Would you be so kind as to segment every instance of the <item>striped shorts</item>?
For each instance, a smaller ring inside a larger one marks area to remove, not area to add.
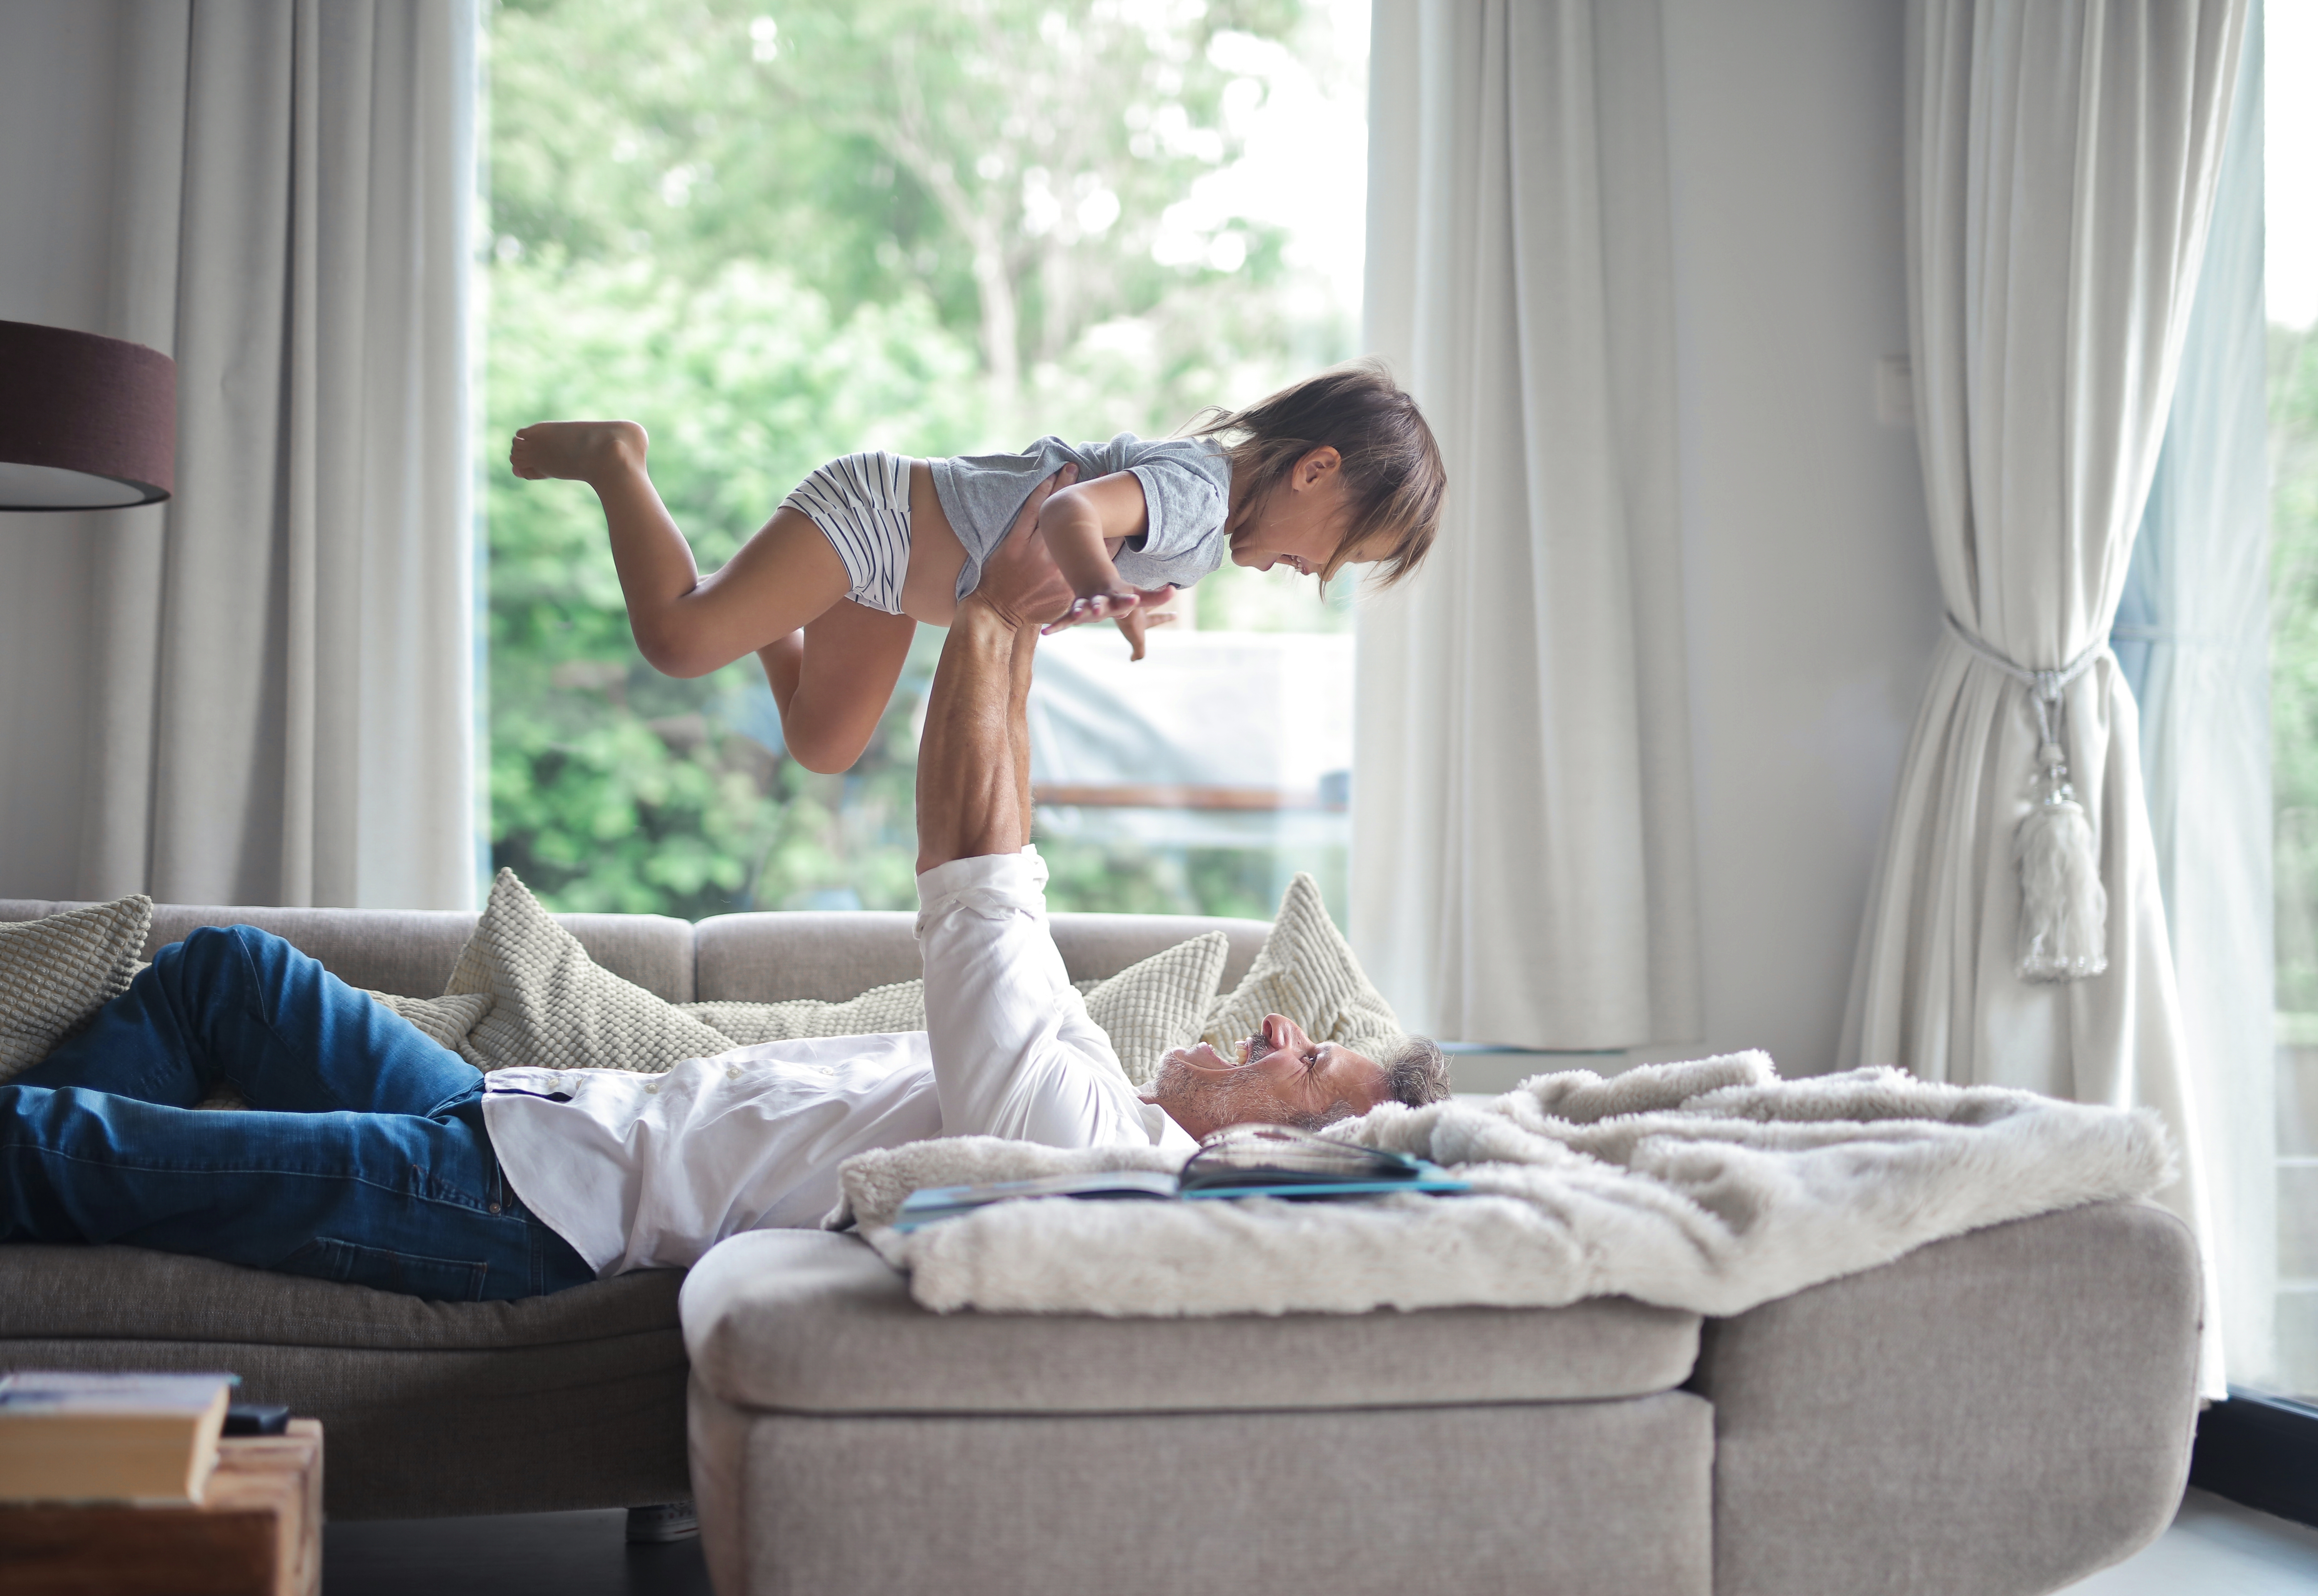
[[[867,451],[832,460],[812,472],[782,503],[807,516],[828,537],[843,564],[851,585],[846,597],[866,608],[899,615],[911,546],[909,459],[886,451]]]

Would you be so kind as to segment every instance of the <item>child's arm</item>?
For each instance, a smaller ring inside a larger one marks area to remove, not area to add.
[[[1134,608],[1138,598],[1119,575],[1110,555],[1119,542],[1144,535],[1149,524],[1142,482],[1131,473],[1119,472],[1056,491],[1047,500],[1039,515],[1039,528],[1050,555],[1081,601],[1057,626],[1121,614]]]

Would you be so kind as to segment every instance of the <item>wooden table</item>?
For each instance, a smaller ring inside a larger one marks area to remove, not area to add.
[[[317,1420],[292,1420],[284,1436],[229,1438],[220,1441],[219,1460],[198,1507],[139,1507],[112,1504],[0,1504],[0,1590],[11,1596],[318,1596],[320,1582],[322,1431]]]

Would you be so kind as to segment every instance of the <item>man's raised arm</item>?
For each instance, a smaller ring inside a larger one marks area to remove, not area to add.
[[[916,793],[921,874],[958,859],[1018,852],[1029,843],[1032,819],[1027,705],[1039,626],[1068,609],[1074,592],[1047,555],[1036,529],[1038,510],[1052,487],[1070,481],[1075,468],[1066,467],[1031,496],[1005,542],[986,561],[978,588],[958,605],[937,668],[920,748]]]

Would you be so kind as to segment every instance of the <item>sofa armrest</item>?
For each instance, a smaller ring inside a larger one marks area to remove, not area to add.
[[[1899,1591],[1996,1596],[2051,1591],[2145,1545],[2169,1524],[2184,1487],[2194,1429],[2201,1284],[2195,1240],[2179,1219],[2150,1204],[2106,1203],[2009,1223],[1927,1246],[1889,1265],[1797,1294],[1727,1320],[1707,1321],[1692,1386],[1715,1408],[1714,1587],[1718,1596],[1845,1596]]]

